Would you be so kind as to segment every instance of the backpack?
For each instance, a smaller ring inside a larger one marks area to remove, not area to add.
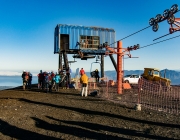
[[[52,77],[50,76],[48,76],[48,81],[50,86],[52,83]]]
[[[23,81],[27,82],[28,80],[28,74],[25,72],[24,71],[22,75]]]
[[[48,83],[49,81],[49,76],[47,75],[45,75],[44,79],[45,83]]]

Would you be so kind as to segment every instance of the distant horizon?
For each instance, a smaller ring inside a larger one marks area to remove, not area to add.
[[[23,71],[24,70],[16,70],[18,71],[14,70],[6,70],[8,71],[4,70],[0,70],[0,76],[21,76],[21,75]],[[38,70],[31,70],[33,71],[29,71],[31,72],[33,76],[37,76],[40,71]],[[142,69],[137,69],[135,70],[123,70],[126,71],[138,71],[138,70],[142,71],[145,69],[140,70]],[[175,71],[180,72],[180,69],[175,70],[173,69],[169,69],[167,70],[171,70]],[[112,72],[116,70],[104,70],[104,72],[107,72],[112,71]],[[75,74],[76,72],[76,70],[72,70],[72,74]],[[54,73],[58,71],[56,71],[52,70]],[[91,71],[85,71],[89,73]],[[50,72],[52,71],[48,71],[46,72]],[[164,70],[164,69],[160,69],[163,70]],[[164,68],[166,69],[168,68]]]

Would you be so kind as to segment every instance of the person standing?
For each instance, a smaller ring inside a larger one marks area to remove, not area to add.
[[[42,75],[42,80],[43,78],[42,83],[42,89],[43,91],[45,87],[46,89],[45,76],[49,74],[48,73],[47,71],[44,71]]]
[[[50,72],[46,72],[45,74],[44,72],[44,84],[46,93],[51,92],[52,92],[52,77]]]
[[[49,76],[47,72],[45,73],[44,74],[44,86],[47,94],[49,87]]]
[[[28,88],[31,89],[32,81],[32,75],[29,71],[28,73],[29,78],[28,81]]]
[[[53,79],[55,83],[55,90],[58,91],[59,91],[59,85],[61,78],[60,80],[60,76],[57,72],[55,76]]]
[[[71,81],[71,70],[69,66],[68,66],[66,70],[67,80],[67,88],[68,88]]]
[[[81,85],[82,83],[81,96],[82,96],[86,95],[84,96],[87,97],[88,83],[88,77],[85,73],[81,75],[80,80]]]
[[[53,79],[55,75],[55,73],[53,77],[52,73],[48,73],[48,79],[49,83],[48,88],[49,86],[49,92],[52,92],[53,80]]]
[[[25,90],[27,85],[28,79],[28,73],[24,70],[21,77],[22,77],[23,85],[23,90]]]
[[[53,71],[52,70],[50,75],[52,79],[51,87],[52,86],[51,88],[54,88],[55,86],[55,81],[54,83],[53,79],[55,75]]]
[[[38,88],[42,88],[43,84],[43,76],[44,78],[43,73],[41,69],[40,72],[37,76],[38,76]]]
[[[63,71],[63,69],[60,73],[60,80],[61,78],[59,85],[59,87],[63,88],[62,89],[66,88],[66,86],[65,82],[66,76]]]

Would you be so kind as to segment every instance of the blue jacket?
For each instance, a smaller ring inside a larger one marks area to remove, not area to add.
[[[56,82],[54,83],[60,83],[61,77],[60,79],[60,75],[54,75],[56,76],[52,79]]]
[[[29,81],[32,81],[32,75],[29,71]]]

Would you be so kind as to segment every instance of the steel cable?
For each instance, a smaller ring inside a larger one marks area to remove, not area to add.
[[[115,43],[110,44],[109,46],[116,43],[117,42],[127,38],[140,32],[152,26],[148,26],[138,31],[127,36],[119,40],[114,42]]]
[[[159,43],[164,42],[168,40],[174,39],[175,38],[180,37],[180,35],[173,37],[157,42],[147,45],[144,46],[139,48],[139,49],[143,48],[154,45]]]
[[[127,36],[121,39],[116,41],[113,43],[109,44],[109,46],[116,43],[117,42],[123,40],[127,38],[140,32],[150,27],[152,27],[150,26],[152,25],[148,26],[138,31]],[[179,9],[176,13],[180,11]]]
[[[163,42],[170,40],[175,38],[180,37],[180,35],[170,38],[157,42],[147,45],[144,46],[139,48],[139,49],[143,48],[157,44]],[[122,59],[129,59],[129,57],[125,58]]]

